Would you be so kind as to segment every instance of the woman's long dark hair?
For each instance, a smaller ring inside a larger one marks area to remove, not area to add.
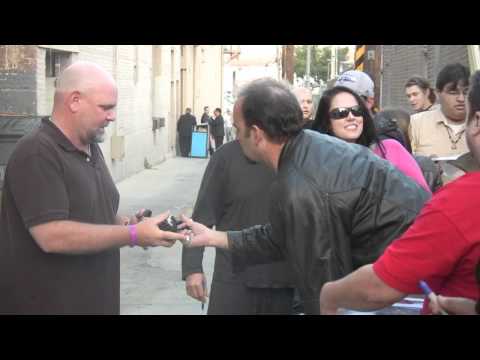
[[[324,92],[319,102],[314,122],[311,129],[319,132],[333,136],[336,136],[333,132],[329,113],[332,100],[337,95],[341,93],[349,93],[355,98],[363,113],[363,130],[359,138],[354,142],[368,147],[374,144],[379,147],[383,156],[386,155],[378,137],[372,117],[363,99],[354,91],[346,87],[340,86],[336,86]]]

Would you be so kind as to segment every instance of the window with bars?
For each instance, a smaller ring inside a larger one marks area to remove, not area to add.
[[[46,71],[46,77],[57,77],[63,69],[70,65],[72,58],[72,53],[64,51],[57,50],[51,49],[46,49],[46,57],[45,61],[46,65],[45,67]]]

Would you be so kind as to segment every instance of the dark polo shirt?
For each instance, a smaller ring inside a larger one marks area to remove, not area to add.
[[[0,313],[31,314],[119,314],[120,298],[119,249],[94,254],[78,255],[48,254],[42,251],[28,231],[29,227],[55,220],[68,220],[94,224],[114,224],[119,202],[119,195],[104,160],[100,147],[96,144],[91,145],[91,157],[76,148],[51,121],[44,119],[40,127],[19,141],[7,165],[3,192],[0,231]]]

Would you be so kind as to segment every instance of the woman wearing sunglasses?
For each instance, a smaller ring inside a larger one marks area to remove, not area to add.
[[[369,147],[374,153],[384,159],[389,161],[402,172],[413,179],[427,191],[431,192],[417,163],[404,147],[398,141],[391,139],[379,140],[375,128],[373,120],[362,98],[347,87],[337,86],[324,92],[320,100],[315,120],[311,129],[328,134],[349,142]]]

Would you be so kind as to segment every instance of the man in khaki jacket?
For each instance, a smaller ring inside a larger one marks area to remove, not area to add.
[[[445,66],[438,75],[436,85],[436,90],[440,103],[440,107],[434,110],[424,112],[412,115],[410,126],[410,135],[413,154],[436,157],[443,157],[458,156],[468,152],[465,137],[465,120],[466,116],[465,99],[468,90],[470,73],[468,68],[458,63]]]

